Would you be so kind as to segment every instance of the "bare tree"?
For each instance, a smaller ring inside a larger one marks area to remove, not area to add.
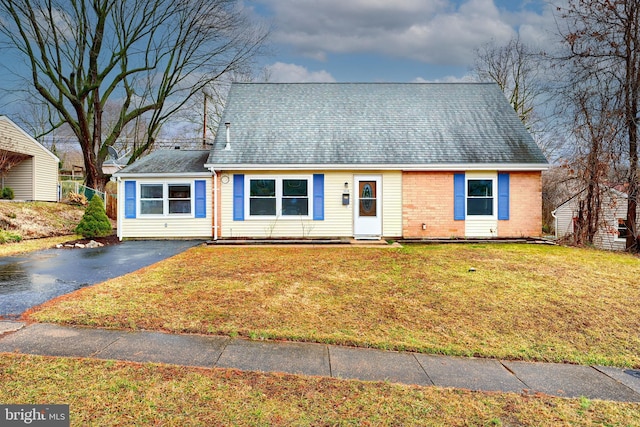
[[[220,79],[205,86],[200,93],[194,95],[175,116],[189,126],[190,133],[203,135],[196,145],[202,147],[214,140],[224,109],[227,95],[232,82],[251,82],[255,81],[259,78],[248,70],[243,71],[235,71]],[[264,69],[259,72],[264,73]]]
[[[31,102],[23,103],[17,112],[15,119],[26,132],[32,136],[36,136],[37,141],[50,148],[46,142],[44,136],[51,128],[51,108],[49,104],[43,101],[39,101],[34,98]]]
[[[628,195],[627,214],[627,227],[629,231],[626,244],[628,250],[640,250],[640,243],[636,221],[637,215],[638,179],[638,114],[640,91],[640,4],[635,0],[568,0],[566,6],[557,8],[562,19],[560,32],[568,52],[559,59],[571,62],[574,73],[570,77],[575,82],[589,80],[598,75],[599,82],[606,82],[607,86],[600,86],[596,90],[613,101],[609,114],[616,115],[624,133],[626,142],[624,163],[628,168],[626,182]]]
[[[546,157],[551,161],[557,160],[564,140],[558,136],[552,120],[548,120],[549,109],[546,101],[548,97],[546,92],[547,88],[542,82],[546,76],[540,70],[545,69],[546,56],[533,50],[516,36],[503,45],[499,45],[494,41],[484,44],[475,50],[475,57],[473,70],[479,80],[495,82],[499,86],[529,132]],[[556,189],[558,185],[557,179],[559,174],[555,173],[551,174],[543,173],[542,190],[543,229],[551,230],[553,222],[552,211],[557,207],[558,195]]]
[[[106,181],[101,169],[109,146],[113,145],[128,124],[143,117],[147,124],[145,140],[132,151],[131,162],[151,148],[162,125],[194,95],[201,92],[202,88],[226,74],[247,66],[260,51],[266,36],[266,31],[252,24],[237,0],[97,0],[93,1],[49,0],[0,0],[0,14],[4,24],[1,28],[5,48],[19,53],[29,66],[31,83],[40,97],[52,106],[58,116],[57,124],[66,123],[71,127],[82,148],[87,177],[87,185],[101,189]],[[105,106],[109,100],[120,106],[109,132],[104,131],[103,117]]]
[[[567,88],[569,93],[565,93],[564,112],[572,119],[568,122],[575,141],[573,157],[569,163],[577,178],[578,202],[578,215],[575,227],[576,243],[584,243],[593,244],[595,235],[603,224],[603,194],[617,182],[611,182],[612,170],[619,161],[618,149],[619,134],[618,118],[613,107],[612,100],[608,95],[608,82],[598,81],[598,76],[594,75],[592,79],[578,83]]]
[[[149,130],[146,116],[139,116],[127,123],[122,129],[118,137],[112,145],[121,156],[135,152],[138,147],[146,142]],[[120,106],[113,101],[109,101],[104,105],[103,126],[103,139],[109,136],[118,125],[119,121],[118,119]]]
[[[494,40],[482,45],[476,49],[473,70],[479,80],[495,82],[502,90],[510,103],[545,155],[549,159],[555,159],[561,147],[563,141],[558,137],[551,125],[551,121],[547,119],[546,86],[541,82],[547,78],[541,70],[545,70],[546,55],[533,49],[524,43],[516,36],[503,45],[498,45]]]
[[[475,54],[474,70],[480,79],[492,81],[498,84],[505,94],[510,103],[525,125],[529,125],[534,107],[534,101],[540,90],[536,86],[537,65],[534,60],[534,56],[530,49],[516,37],[511,39],[506,45],[500,46],[493,40],[476,49]]]

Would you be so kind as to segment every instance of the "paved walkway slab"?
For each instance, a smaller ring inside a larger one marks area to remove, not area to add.
[[[48,324],[33,324],[14,333],[3,337],[0,341],[0,352],[14,352],[30,354],[69,357],[92,357],[99,351],[126,335],[126,332],[85,328],[69,328]]]
[[[378,350],[330,346],[329,351],[332,376],[345,379],[356,379],[368,381],[386,381],[400,383],[413,384],[425,386],[433,384],[412,353],[387,352]]]
[[[511,374],[499,361],[490,359],[464,358],[420,354],[416,354],[416,358],[420,362],[424,369],[435,385],[443,387],[463,388],[472,390],[485,391],[521,392],[528,387]]]
[[[542,392],[553,396],[635,402],[640,402],[640,370],[560,364],[500,361],[488,359],[453,357],[335,346],[309,343],[265,342],[200,335],[177,335],[146,331],[118,331],[80,327],[68,327],[49,324],[30,324],[25,326],[19,322],[11,322],[17,331],[0,334],[0,352],[72,357],[93,357],[105,359],[161,363],[189,366],[230,368],[251,371],[274,372],[420,385],[432,385],[481,391],[524,392]]]
[[[226,347],[215,367],[230,368],[244,370],[270,372],[269,371],[295,374],[325,376],[331,376],[328,351],[327,346],[318,344],[279,342],[260,342],[241,340],[232,340]]]
[[[625,385],[640,395],[640,370],[636,369],[627,369],[611,367],[599,366],[595,366],[594,368],[610,377],[615,380]]]
[[[197,335],[177,335],[155,332],[134,332],[125,334],[95,355],[95,357],[105,359],[114,359],[138,362],[147,362],[173,364],[188,366],[212,367],[219,358],[229,338],[223,337],[209,337]]]
[[[519,362],[503,362],[516,376],[528,385],[530,389],[556,396],[577,398],[583,396],[593,399],[598,399],[634,402],[640,402],[640,394],[621,384],[610,377],[589,366],[562,364]]]

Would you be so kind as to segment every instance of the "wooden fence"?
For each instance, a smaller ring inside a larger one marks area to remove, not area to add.
[[[113,220],[117,220],[117,194],[107,192],[105,195],[105,207],[106,213],[109,218]]]

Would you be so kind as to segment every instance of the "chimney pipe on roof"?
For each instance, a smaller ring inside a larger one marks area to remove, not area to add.
[[[230,127],[231,123],[229,122],[225,122],[226,130],[226,144],[224,150],[229,150],[231,149],[230,144]]]

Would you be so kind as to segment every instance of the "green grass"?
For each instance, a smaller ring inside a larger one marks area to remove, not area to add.
[[[19,242],[22,240],[22,236],[16,233],[14,233],[4,230],[0,230],[0,244],[2,244],[10,242]]]
[[[57,244],[81,238],[81,236],[75,235],[71,235],[59,236],[55,237],[26,240],[22,240],[18,242],[10,242],[0,245],[0,256],[8,256],[40,250],[53,248]]]
[[[198,247],[137,272],[62,297],[28,314],[30,320],[106,327],[170,331],[317,342],[467,356],[640,367],[640,307],[638,303],[640,262],[637,257],[593,250],[537,245],[491,245],[417,245],[398,249],[343,247]]]
[[[402,426],[406,425],[445,426],[573,426],[581,425],[626,426],[640,425],[640,405],[635,404],[569,399],[501,393],[484,393],[428,387],[404,386],[378,382],[366,382],[277,374],[254,373],[220,369],[205,369],[94,360],[0,354],[0,401],[4,404],[70,404],[71,425],[127,426],[209,426],[226,425],[249,426]]]

